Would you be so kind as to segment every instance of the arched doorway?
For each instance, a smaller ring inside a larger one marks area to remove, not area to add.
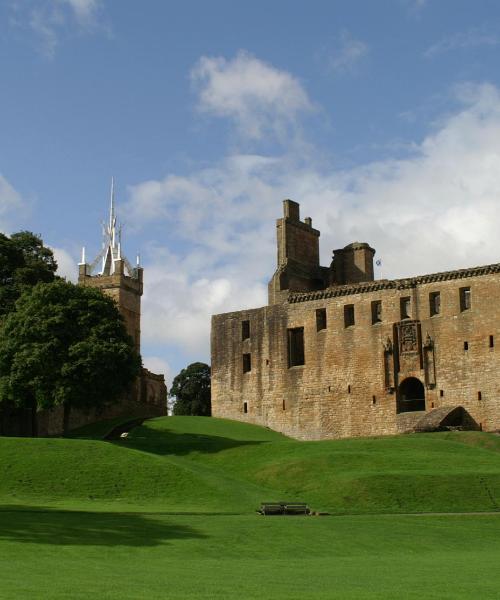
[[[398,413],[406,412],[425,411],[425,392],[423,384],[417,378],[409,377],[401,382],[398,389]]]

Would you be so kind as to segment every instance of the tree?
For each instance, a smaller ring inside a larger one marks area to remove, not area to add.
[[[65,407],[65,426],[72,408],[87,410],[91,408],[101,409],[127,391],[140,371],[141,361],[134,348],[133,341],[127,333],[123,320],[113,300],[93,288],[76,286],[61,280],[46,284],[40,283],[25,290],[16,303],[15,310],[8,313],[0,327],[0,401],[21,408],[30,408],[35,411],[61,405]]]
[[[174,379],[170,390],[169,395],[176,398],[174,409],[174,415],[187,415],[210,416],[211,412],[210,373],[210,368],[206,363],[196,362],[191,364],[181,371]]]
[[[54,258],[52,250],[44,246],[41,237],[28,231],[22,231],[13,234],[10,238],[0,233],[0,317],[14,309],[15,302],[27,286],[32,286],[40,282],[50,283],[56,278],[57,263]]]

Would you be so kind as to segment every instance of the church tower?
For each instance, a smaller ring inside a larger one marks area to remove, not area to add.
[[[101,251],[92,264],[87,264],[85,258],[85,247],[82,251],[82,258],[79,264],[79,274],[78,281],[79,285],[95,287],[100,289],[115,301],[118,308],[124,319],[127,331],[134,341],[136,351],[140,354],[140,340],[141,298],[143,291],[143,270],[140,266],[139,257],[134,268],[123,254],[121,246],[121,225],[118,225],[115,211],[114,182],[112,178],[111,187],[110,210],[109,221],[103,224],[103,243]]]

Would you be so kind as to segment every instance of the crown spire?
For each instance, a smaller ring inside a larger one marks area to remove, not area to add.
[[[87,273],[91,274],[100,262],[102,266],[99,275],[114,275],[117,264],[122,260],[125,268],[124,272],[131,277],[137,277],[137,269],[132,268],[129,262],[122,252],[122,225],[117,223],[117,219],[115,207],[115,194],[114,177],[111,178],[110,202],[109,222],[102,221],[103,238],[102,250],[90,266]],[[85,252],[83,249],[82,256],[82,265],[85,260]]]

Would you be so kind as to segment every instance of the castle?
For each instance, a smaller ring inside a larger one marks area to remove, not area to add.
[[[300,439],[318,439],[383,435],[455,426],[491,431],[500,428],[500,309],[495,301],[500,295],[500,264],[394,280],[374,280],[373,258],[376,251],[365,243],[354,243],[334,251],[331,267],[321,267],[319,259],[319,231],[313,228],[311,219],[300,220],[299,203],[284,200],[284,216],[277,221],[277,268],[269,284],[269,303],[265,307],[212,316],[211,341],[212,367],[212,415],[263,425]]]

